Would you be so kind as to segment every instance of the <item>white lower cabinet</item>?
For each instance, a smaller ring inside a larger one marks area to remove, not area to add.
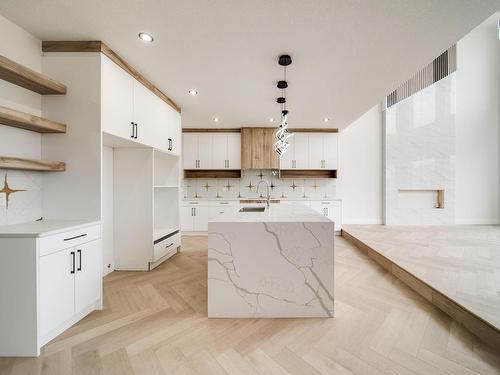
[[[39,281],[40,285],[40,335],[44,336],[72,317],[75,311],[75,295],[74,274],[72,271],[72,261],[75,249],[71,248],[40,257],[39,269],[40,275]]]
[[[204,232],[208,231],[208,226],[209,208],[205,202],[189,202],[182,205],[181,210],[181,230],[185,232]]]
[[[64,226],[58,229],[56,234],[46,233],[29,233],[21,232],[12,236],[0,234],[0,298],[5,301],[0,310],[0,356],[39,356],[41,347],[94,310],[102,308],[102,262],[101,225],[94,222],[65,230]],[[41,227],[51,224],[39,223]]]
[[[100,298],[102,290],[102,284],[101,279],[102,275],[101,264],[101,240],[86,243],[79,246],[75,247],[75,263],[76,269],[75,274],[75,311],[81,311],[93,303]]]
[[[335,223],[335,231],[340,231],[342,228],[342,206],[340,200],[336,200],[332,201],[311,201],[311,208],[323,215],[327,217]]]

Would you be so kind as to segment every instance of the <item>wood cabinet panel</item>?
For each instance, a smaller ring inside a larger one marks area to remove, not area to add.
[[[242,156],[241,165],[241,169],[279,169],[279,156],[274,150],[274,128],[242,128],[241,139]]]
[[[253,133],[251,128],[242,128],[241,131],[241,169],[252,169],[252,153]]]

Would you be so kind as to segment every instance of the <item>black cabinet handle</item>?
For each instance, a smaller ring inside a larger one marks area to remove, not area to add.
[[[67,238],[66,238],[62,241],[67,241],[83,237],[87,235],[86,233],[84,234],[83,234]]]
[[[72,251],[70,254],[71,254],[72,260],[72,268],[70,272],[72,274],[76,273],[75,272],[75,252]]]
[[[174,244],[172,243],[168,244],[170,245],[165,246],[165,248],[168,248],[172,246]]]
[[[135,123],[135,137],[133,138],[137,139],[138,137],[138,125],[139,124]]]
[[[131,122],[132,128],[132,133],[131,138],[135,138],[135,126],[134,122]]]
[[[82,253],[81,249],[78,249],[77,252],[79,256],[79,266],[77,270],[77,271],[81,271],[82,269]]]
[[[172,143],[172,139],[170,138],[168,138],[169,146],[168,145],[168,150],[172,151],[173,144]]]

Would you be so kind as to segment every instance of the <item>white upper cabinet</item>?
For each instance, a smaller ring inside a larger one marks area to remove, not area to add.
[[[181,119],[181,115],[176,110],[169,106],[167,106],[168,114],[168,139],[170,143],[170,151],[178,155],[182,154],[181,153],[181,140],[182,134]]]
[[[104,132],[167,152],[180,154],[180,139],[181,135],[180,114],[161,99],[150,90],[105,56],[102,56],[101,74],[102,86],[102,128]]]
[[[338,169],[338,134],[334,133],[328,133],[323,136],[323,158],[324,162],[322,167],[329,170],[334,170]]]
[[[134,103],[133,93],[134,79],[126,72],[106,57],[102,56],[102,104],[101,119],[103,131],[124,138],[133,139],[135,132],[133,124],[133,101]]]
[[[183,148],[182,152],[183,158],[183,165],[184,169],[213,169],[217,170],[228,169],[241,169],[241,137],[239,133],[183,133]]]
[[[309,168],[312,169],[323,169],[324,149],[324,144],[323,140],[324,134],[310,134],[309,137]]]
[[[213,151],[213,139],[212,135],[208,134],[198,134],[198,169],[212,169]]]
[[[223,136],[212,136],[213,142],[213,147],[212,162],[211,169],[225,169],[227,166],[227,155],[228,141],[227,136],[223,135]]]
[[[159,130],[161,125],[157,122],[161,111],[153,93],[143,85],[137,81],[134,81],[134,121],[136,125],[136,129],[135,140],[140,143],[153,147],[157,146],[159,136],[166,137],[166,133],[162,134]]]
[[[198,169],[198,135],[194,133],[183,133],[183,145],[182,149],[183,169]]]
[[[338,135],[330,133],[320,133],[316,134],[302,133],[297,133],[291,138],[290,147],[281,159],[281,169],[299,169],[303,170],[312,169],[326,169],[333,170],[338,168]]]
[[[287,150],[280,158],[280,169],[293,169],[295,164],[295,159],[294,148],[295,138],[297,134],[295,134],[295,135],[288,139],[289,145],[288,149]]]

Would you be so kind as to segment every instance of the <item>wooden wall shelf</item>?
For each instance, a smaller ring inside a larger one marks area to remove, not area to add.
[[[280,177],[283,178],[337,178],[337,170],[280,170]]]
[[[0,56],[0,79],[2,79],[16,85],[38,93],[44,95],[62,95],[66,94],[66,87],[65,85],[29,68],[15,62],[1,55]]]
[[[26,113],[14,110],[6,107],[0,106],[0,124],[24,129],[41,133],[66,133],[66,126],[67,125]]]
[[[184,170],[184,178],[237,178],[241,178],[241,170]]]
[[[35,171],[41,171],[54,172],[65,171],[66,167],[65,163],[60,161],[51,161],[41,160],[27,159],[12,157],[8,157],[0,156],[0,169],[20,170]]]

